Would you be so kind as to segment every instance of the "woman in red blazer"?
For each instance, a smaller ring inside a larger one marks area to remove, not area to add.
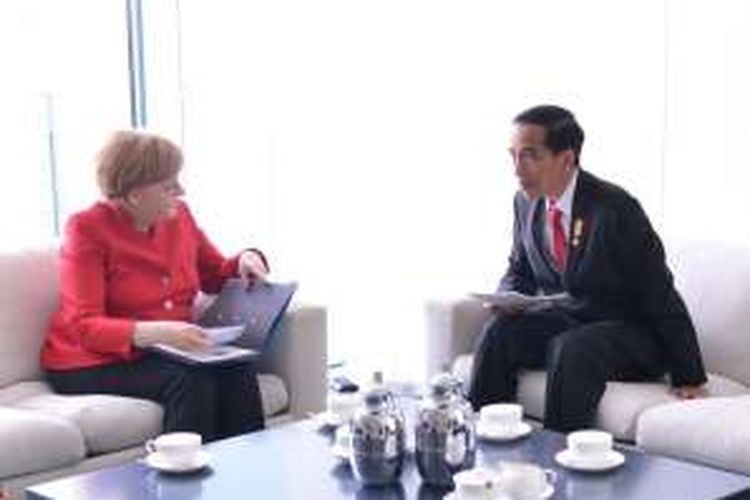
[[[262,279],[268,271],[264,255],[256,250],[245,250],[233,258],[225,259],[196,224],[186,204],[179,199],[184,193],[178,179],[183,160],[180,148],[162,137],[126,130],[115,134],[99,154],[97,170],[98,182],[105,199],[72,216],[67,223],[59,261],[61,296],[59,310],[53,315],[41,354],[42,365],[54,390],[63,394],[105,393],[144,398],[159,402],[165,409],[163,431],[198,431],[208,441],[262,428],[264,424],[260,394],[252,364],[242,363],[218,367],[194,367],[174,362],[143,350],[156,342],[190,350],[206,348],[208,343],[200,328],[190,322],[193,301],[199,290],[216,294],[227,278],[239,275],[251,280]]]

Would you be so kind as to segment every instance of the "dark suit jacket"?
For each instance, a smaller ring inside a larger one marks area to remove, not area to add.
[[[694,328],[684,302],[674,287],[672,275],[666,265],[662,244],[637,200],[621,188],[580,170],[573,202],[573,209],[565,272],[560,273],[554,268],[545,237],[546,212],[544,198],[529,199],[520,191],[515,198],[514,240],[508,269],[500,283],[500,289],[521,291],[528,294],[568,292],[572,298],[569,303],[561,305],[565,312],[577,320],[586,323],[603,320],[616,320],[638,325],[654,336],[663,349],[665,364],[675,386],[704,383],[706,379]]]

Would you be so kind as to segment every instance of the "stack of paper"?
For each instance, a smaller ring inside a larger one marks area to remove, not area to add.
[[[236,340],[242,334],[245,325],[236,325],[224,327],[202,328],[203,332],[213,346],[205,350],[197,351],[188,351],[164,344],[157,344],[153,346],[156,351],[184,362],[195,364],[210,364],[239,361],[248,359],[260,354],[254,350],[241,348],[227,344]]]
[[[163,354],[172,357],[189,364],[212,364],[241,361],[255,357],[260,354],[256,351],[250,350],[228,345],[221,345],[212,347],[206,350],[196,351],[187,351],[171,346],[164,344],[155,344],[154,349]]]
[[[527,310],[532,309],[537,310],[552,307],[570,299],[570,295],[566,293],[562,293],[550,295],[528,295],[513,291],[500,291],[491,293],[471,293],[470,296],[489,304],[501,307]]]

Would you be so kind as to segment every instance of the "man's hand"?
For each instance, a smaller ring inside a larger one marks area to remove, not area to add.
[[[260,255],[256,251],[248,250],[241,253],[238,264],[238,272],[241,277],[250,283],[256,280],[264,280],[269,271]]]
[[[500,306],[495,304],[487,303],[483,303],[483,308],[490,310],[492,314],[503,317],[507,317],[516,316],[520,315],[523,311],[522,307],[518,306]]]
[[[690,399],[696,399],[701,398],[707,396],[708,392],[704,385],[693,386],[689,385],[686,385],[673,388],[672,391],[675,395],[681,399],[689,400]]]

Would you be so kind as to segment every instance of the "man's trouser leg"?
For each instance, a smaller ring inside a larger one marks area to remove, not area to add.
[[[548,351],[547,368],[548,372],[544,422],[546,427],[563,433],[591,426],[594,422],[599,402],[609,380],[642,380],[656,377],[664,373],[661,352],[655,339],[638,327],[615,321],[603,321],[579,326],[566,331],[551,339]]]

